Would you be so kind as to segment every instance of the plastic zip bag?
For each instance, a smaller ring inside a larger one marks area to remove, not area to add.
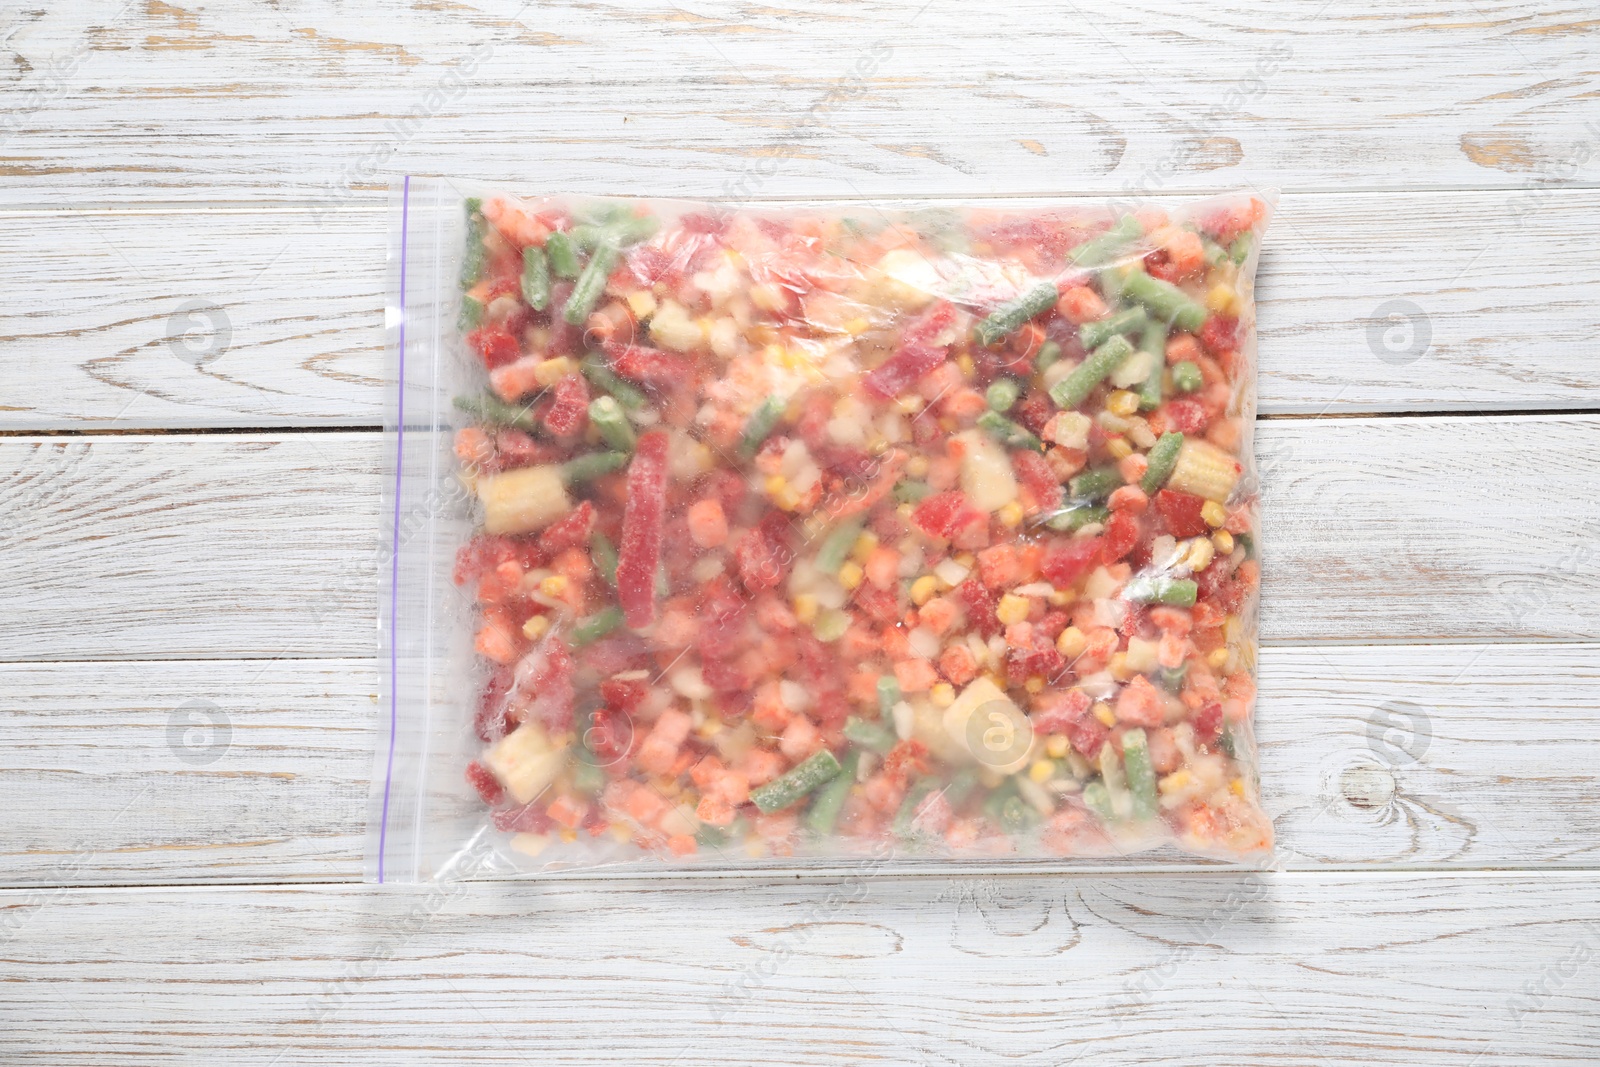
[[[381,633],[385,680],[368,869],[378,882],[436,877],[462,863],[501,874],[650,864],[705,870],[868,855],[908,861],[1107,858],[1167,845],[1209,857],[1259,860],[1271,848],[1272,825],[1260,808],[1252,725],[1259,575],[1252,439],[1255,350],[1253,280],[1270,205],[1247,193],[1136,211],[1092,201],[1004,201],[917,207],[846,203],[751,210],[676,201],[518,196],[410,178],[394,193],[389,325],[396,389],[390,425]]]

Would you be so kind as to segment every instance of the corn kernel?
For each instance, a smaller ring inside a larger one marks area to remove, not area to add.
[[[1073,598],[1071,594],[1067,592],[1059,590],[1055,590],[1049,594],[1048,599],[1049,604],[1053,607],[1064,607],[1068,606],[1073,602]]]
[[[618,842],[625,843],[631,841],[633,834],[632,829],[624,823],[620,822],[613,822],[608,829],[610,833]]]
[[[970,571],[976,564],[976,559],[971,553],[963,552],[953,557],[956,563]]]
[[[938,590],[938,581],[933,575],[923,575],[914,581],[910,590],[910,596],[913,603],[920,608],[935,596]]]
[[[569,844],[575,842],[578,838],[577,831],[572,829],[562,829],[559,834],[562,841]]]
[[[796,618],[801,624],[809,625],[814,622],[818,614],[819,604],[817,598],[810,594],[802,594],[795,597],[793,601],[793,608]]]
[[[1158,789],[1163,794],[1168,794],[1186,789],[1193,782],[1193,777],[1189,769],[1183,768],[1160,779],[1158,783]]]
[[[1227,555],[1233,551],[1234,545],[1234,539],[1232,534],[1226,530],[1219,529],[1212,537],[1213,546],[1218,554]]]
[[[1197,572],[1202,571],[1212,563],[1215,552],[1215,547],[1210,540],[1196,537],[1188,553],[1187,564],[1192,571]]]
[[[908,477],[918,479],[925,477],[928,473],[929,463],[926,456],[919,454],[914,456],[906,463],[905,472]]]
[[[1225,666],[1228,658],[1228,650],[1224,647],[1219,647],[1208,654],[1207,659],[1208,666],[1215,670],[1219,670]]]
[[[1223,314],[1232,314],[1237,302],[1237,292],[1231,285],[1220,283],[1211,287],[1206,296],[1205,303],[1208,309]]]
[[[638,319],[646,319],[657,309],[658,303],[653,293],[648,290],[638,290],[628,295],[627,303],[634,316]]]
[[[1052,759],[1062,759],[1066,757],[1070,749],[1069,739],[1065,735],[1057,734],[1048,736],[1045,747],[1046,752]]]
[[[522,627],[523,634],[529,641],[537,641],[543,638],[548,632],[550,628],[550,621],[548,617],[543,615],[537,615],[529,618]]]
[[[973,377],[975,368],[973,361],[970,355],[964,353],[956,359],[957,365],[964,377],[969,379]]]
[[[1081,656],[1086,647],[1087,641],[1086,637],[1077,626],[1067,626],[1058,637],[1056,645],[1058,652],[1070,662]]]
[[[1023,509],[1020,503],[1016,501],[1011,501],[1000,508],[996,514],[1000,523],[1007,528],[1014,528],[1020,525],[1024,517]]]
[[[857,538],[851,549],[850,555],[855,561],[864,565],[872,554],[879,546],[880,542],[878,537],[870,531],[864,531]]]
[[[774,496],[774,503],[781,509],[787,511],[797,510],[801,502],[801,497],[793,488],[786,485],[779,493]]]
[[[1230,784],[1229,789],[1233,794],[1242,798],[1245,794],[1245,789],[1243,779],[1235,777]]]
[[[839,582],[848,590],[854,590],[860,585],[864,577],[864,571],[861,565],[852,560],[842,565],[838,573]]]
[[[1126,418],[1134,415],[1139,409],[1139,399],[1138,395],[1128,390],[1116,390],[1109,395],[1106,402],[1106,409],[1116,415]]]
[[[1123,437],[1117,436],[1109,439],[1106,443],[1106,452],[1115,459],[1120,460],[1132,454],[1133,450],[1132,445]]]
[[[1044,677],[1039,675],[1035,675],[1029,677],[1024,684],[1024,688],[1028,693],[1036,695],[1043,691],[1046,683]]]
[[[947,708],[955,702],[955,694],[953,686],[947,682],[940,682],[933,685],[929,691],[929,700],[937,708]]]
[[[907,394],[898,398],[895,402],[896,407],[902,414],[915,415],[924,407],[924,399],[918,394]]]
[[[537,383],[542,386],[549,386],[562,379],[576,372],[578,363],[569,357],[558,357],[542,361],[534,367],[534,376]]]
[[[1126,681],[1134,673],[1128,668],[1126,652],[1118,652],[1113,654],[1108,663],[1108,670],[1117,681]]]
[[[1114,726],[1116,722],[1114,713],[1110,705],[1103,701],[1093,704],[1092,712],[1098,721],[1108,728]]]
[[[726,727],[719,718],[709,717],[696,728],[696,733],[704,739],[710,740]]]
[[[765,492],[770,496],[774,496],[783,490],[787,485],[787,480],[781,474],[772,474],[765,479],[764,486]]]
[[[870,323],[866,318],[858,316],[847,321],[843,324],[843,328],[848,335],[856,336],[866,331],[870,327]]]
[[[539,589],[540,593],[551,598],[561,598],[566,594],[569,582],[565,575],[551,575],[540,582]]]
[[[1026,621],[1030,610],[1029,598],[1006,593],[1000,598],[996,611],[996,616],[1001,623],[1008,626]]]
[[[1033,782],[1042,784],[1051,778],[1055,769],[1054,763],[1046,758],[1035,761],[1029,768],[1028,775]]]
[[[1226,520],[1227,514],[1223,505],[1214,500],[1207,500],[1200,510],[1200,517],[1212,528],[1221,527]]]
[[[907,521],[911,519],[914,513],[914,509],[912,505],[908,503],[904,503],[897,506],[895,510],[897,517]]]

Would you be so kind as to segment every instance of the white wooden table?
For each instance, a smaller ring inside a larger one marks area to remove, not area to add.
[[[80,0],[6,8],[0,28],[0,812],[0,1062],[831,1064],[1576,1064],[1600,1061],[1600,392],[1600,22],[1585,4],[1315,0],[964,5],[796,0],[779,5],[620,3]],[[910,196],[1282,187],[1261,278],[1261,461],[1267,474],[1261,711],[1264,792],[1281,840],[1281,870],[1254,873],[1163,863],[1107,874],[580,881],[379,890],[359,884],[376,692],[375,630],[386,183],[405,171],[477,176],[537,188],[695,196]]]

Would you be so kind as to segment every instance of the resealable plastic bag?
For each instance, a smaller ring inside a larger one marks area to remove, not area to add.
[[[757,207],[531,194],[412,178],[394,192],[388,321],[395,387],[388,426],[382,612],[383,715],[374,785],[369,874],[377,882],[586,869],[717,870],[864,862],[908,865],[1104,860],[1164,847],[1227,860],[1260,861],[1271,848],[1272,825],[1259,806],[1254,714],[1259,492],[1251,458],[1255,354],[1253,281],[1270,203],[1248,193],[1164,205],[1042,200],[923,204],[825,203]]]

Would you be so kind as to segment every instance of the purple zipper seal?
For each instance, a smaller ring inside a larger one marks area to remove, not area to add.
[[[398,576],[400,521],[400,492],[403,461],[405,360],[406,346],[406,259],[408,242],[409,194],[410,179],[408,174],[403,183],[402,226],[399,273],[399,348],[396,463],[391,571],[390,664],[391,673],[390,732],[380,830],[377,882],[382,885],[385,880],[386,838],[397,730],[397,650]]]

